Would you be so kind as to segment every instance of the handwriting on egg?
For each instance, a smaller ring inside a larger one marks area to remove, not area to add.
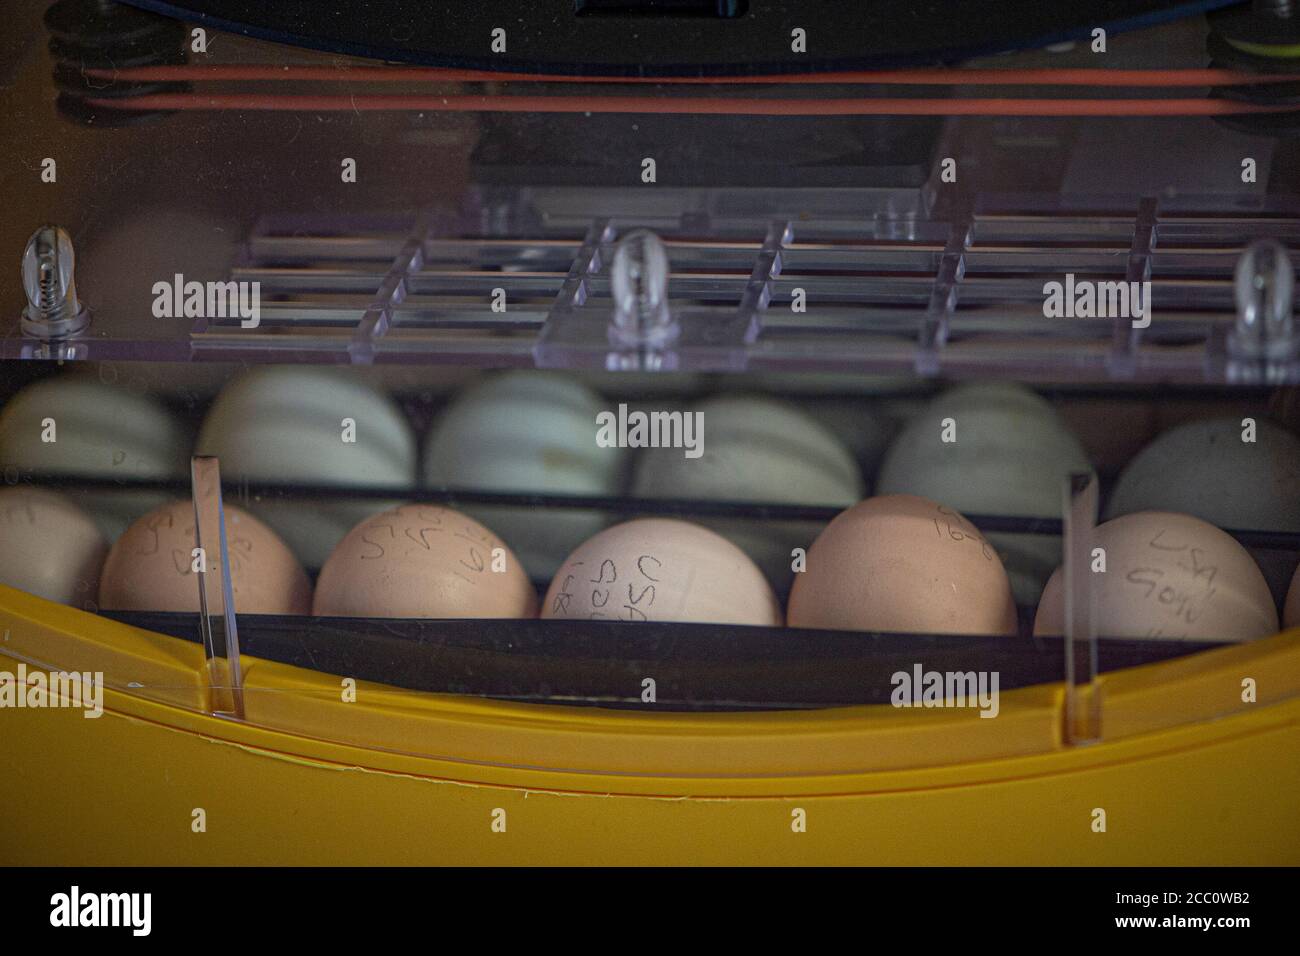
[[[358,555],[358,560],[365,561],[387,559],[391,556],[408,557],[414,555],[447,556],[455,561],[450,573],[472,585],[479,584],[479,578],[487,569],[487,555],[495,545],[493,537],[470,523],[448,524],[446,512],[418,505],[401,506],[390,513],[394,518],[392,522],[372,523],[361,532],[360,539],[367,549]],[[448,550],[434,546],[444,534],[457,542]],[[416,523],[404,522],[398,519],[416,519]],[[404,550],[394,548],[405,544]]]
[[[21,501],[6,507],[3,513],[3,518],[7,524],[16,524],[23,518],[26,524],[34,526],[37,522],[37,514],[31,503],[27,501]]]
[[[599,563],[573,562],[571,572],[567,573],[552,603],[552,613],[556,615],[568,615],[578,590],[590,590],[588,619],[608,619],[630,621],[647,621],[657,595],[657,587],[662,581],[663,562],[651,553],[637,556],[630,571],[626,571],[621,578],[617,563],[612,558],[604,558]]]
[[[1149,548],[1161,554],[1163,564],[1173,555],[1175,568],[1187,574],[1177,574],[1166,566],[1140,566],[1129,569],[1124,579],[1135,590],[1140,592],[1142,601],[1154,601],[1164,613],[1180,624],[1194,624],[1213,602],[1217,592],[1214,582],[1220,570],[1204,549],[1180,540],[1162,528],[1147,543]],[[1162,636],[1163,628],[1151,629],[1148,636]]]
[[[957,512],[942,506],[937,507],[938,516],[932,520],[938,536],[957,542],[974,542],[978,544],[985,561],[994,560],[994,551],[974,526],[963,516]]]

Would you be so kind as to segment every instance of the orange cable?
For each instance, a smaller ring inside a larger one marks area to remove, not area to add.
[[[1252,85],[1300,81],[1300,74],[1261,74],[1223,69],[1144,70],[1134,69],[916,69],[712,77],[584,76],[435,68],[374,66],[313,66],[174,65],[85,70],[86,75],[96,79],[149,82],[214,81],[317,81],[398,82],[421,81],[458,82],[566,82],[597,84],[698,84],[721,85],[788,84],[996,85],[1119,86],[1170,87]]]
[[[938,99],[916,98],[746,99],[720,97],[592,96],[548,96],[468,94],[432,95],[313,95],[158,93],[115,99],[86,99],[90,106],[123,110],[195,111],[214,110],[251,111],[359,112],[390,111],[451,112],[620,113],[800,116],[862,115],[1104,116],[1206,116],[1300,111],[1300,104],[1277,106],[1208,98],[1166,99],[1029,99],[1001,98]]]

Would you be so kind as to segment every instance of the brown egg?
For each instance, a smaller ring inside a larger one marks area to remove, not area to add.
[[[1300,627],[1300,567],[1298,567],[1292,580],[1286,599],[1283,615],[1283,626],[1287,628]]]
[[[1102,637],[1181,640],[1246,641],[1277,633],[1278,619],[1268,585],[1253,558],[1235,539],[1211,524],[1185,514],[1148,511],[1126,515],[1101,524],[1095,531],[1094,545],[1105,550],[1106,571],[1092,575],[1096,590],[1096,631]],[[1064,625],[1064,586],[1062,569],[1058,568],[1047,584],[1039,604],[1034,629],[1035,635],[1061,635]]]
[[[839,514],[823,531],[809,550],[806,570],[796,576],[788,607],[788,624],[797,627],[896,632],[1015,635],[1018,621],[1008,578],[996,552],[971,523],[955,510],[918,496],[898,494],[872,497]]]
[[[5,584],[49,600],[78,607],[94,607],[101,570],[108,548],[107,543],[92,519],[66,496],[26,485],[0,489],[0,584]]]
[[[476,521],[456,511],[435,505],[410,504],[376,514],[356,525],[333,550],[319,575],[313,611],[316,615],[397,618],[527,618],[536,616],[536,593],[518,558],[501,539]]]
[[[541,614],[545,618],[639,621],[672,621],[775,626],[782,624],[781,607],[762,572],[744,552],[717,533],[693,523],[671,519],[649,518],[630,521],[604,530],[584,542],[566,559],[548,589]]]
[[[196,547],[194,504],[184,499],[159,508],[134,521],[111,548],[100,582],[100,607],[112,610],[173,611],[199,611],[198,581],[193,570],[192,550]],[[234,605],[237,613],[264,614],[307,614],[311,608],[311,586],[305,572],[287,546],[263,523],[238,507],[224,506]],[[209,567],[219,566],[218,555],[207,545]]]

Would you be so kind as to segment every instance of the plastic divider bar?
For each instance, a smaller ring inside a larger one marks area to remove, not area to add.
[[[191,459],[192,498],[195,520],[195,551],[191,557],[198,589],[200,629],[204,645],[208,675],[211,713],[241,719],[244,715],[243,685],[236,611],[233,595],[231,557],[228,546],[219,463],[216,457],[196,456]]]
[[[374,359],[376,340],[386,334],[393,318],[393,311],[406,297],[408,280],[413,273],[418,272],[423,263],[424,245],[430,234],[430,215],[422,211],[416,218],[413,228],[376,293],[375,300],[367,310],[353,332],[348,348],[349,355],[353,364],[370,364]]]
[[[959,286],[965,275],[967,251],[973,239],[973,218],[969,206],[956,213],[951,221],[949,234],[920,327],[915,358],[916,370],[920,375],[935,376],[940,372],[940,352],[947,343],[951,318],[956,307]]]
[[[1133,238],[1129,253],[1125,279],[1133,290],[1135,282],[1139,284],[1151,281],[1152,271],[1151,261],[1157,238],[1157,200],[1153,197],[1145,197],[1140,201],[1134,225]],[[1135,368],[1135,354],[1142,329],[1133,325],[1133,316],[1121,314],[1113,316],[1113,352],[1110,362],[1111,374],[1120,377],[1131,377]],[[1146,312],[1145,319],[1149,322],[1151,318],[1152,304],[1148,295],[1144,303]]]
[[[544,367],[551,364],[550,339],[563,324],[586,303],[591,293],[593,280],[602,267],[601,250],[614,242],[617,231],[610,218],[598,218],[592,222],[557,294],[539,334],[533,353],[538,367]]]
[[[1094,473],[1075,473],[1066,478],[1063,497],[1064,528],[1063,555],[1064,598],[1065,712],[1064,739],[1073,745],[1100,741],[1102,734],[1101,696],[1097,693],[1098,649],[1096,626],[1096,591],[1092,568],[1095,524],[1099,501],[1099,484]],[[1081,652],[1084,659],[1083,671],[1079,673],[1078,658]]]
[[[754,339],[761,331],[763,314],[771,301],[776,281],[782,271],[784,247],[793,240],[793,224],[788,221],[776,220],[769,224],[760,250],[755,260],[749,280],[746,284],[738,308],[739,314],[749,327],[749,339]]]

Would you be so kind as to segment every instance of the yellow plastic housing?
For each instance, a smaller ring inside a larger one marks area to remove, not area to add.
[[[1230,45],[1245,52],[1262,57],[1286,59],[1300,58],[1300,44],[1264,44],[1228,39]]]
[[[246,720],[209,716],[202,647],[51,603],[0,585],[0,672],[34,668],[102,672],[108,686],[98,720],[73,709],[0,709],[0,861],[27,864],[1297,864],[1300,854],[1300,631],[1100,677],[1103,741],[1080,747],[1064,742],[1064,686],[1043,685],[1002,693],[999,716],[982,720],[974,710],[910,710],[881,706],[754,714],[681,714],[506,703],[358,684],[355,701],[344,702],[343,678],[244,656]]]

